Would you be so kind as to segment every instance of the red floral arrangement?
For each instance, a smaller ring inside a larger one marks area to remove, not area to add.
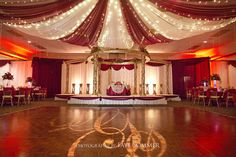
[[[14,79],[13,75],[9,72],[5,73],[2,77],[3,80],[13,80]]]
[[[211,76],[211,80],[219,80],[220,82],[221,79],[219,75],[220,74],[212,74]]]
[[[26,83],[29,82],[33,82],[33,81],[32,77],[27,77],[26,79]]]

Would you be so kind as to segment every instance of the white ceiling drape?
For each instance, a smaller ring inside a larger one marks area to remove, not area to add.
[[[90,13],[93,9],[95,6],[97,2],[97,0],[85,0],[77,5],[71,9],[60,15],[56,16],[44,21],[30,24],[22,25],[9,25],[15,27],[19,30],[19,31],[35,36],[46,39],[58,39],[66,36],[72,33],[77,29]]]
[[[154,4],[147,0],[129,0],[134,9],[140,17],[141,19],[153,33],[160,34],[169,39],[177,40],[197,35],[218,29],[236,21],[236,18],[213,21],[201,20],[188,18],[171,13],[160,9]],[[21,25],[6,23],[5,24],[15,28],[22,32],[35,36],[46,39],[55,40],[62,38],[68,35],[73,33],[82,23],[91,12],[94,8],[98,1],[99,0],[85,0],[69,10],[62,14],[40,22],[33,23]],[[119,48],[132,48],[134,44],[131,37],[128,32],[124,18],[122,15],[120,0],[109,0],[104,25],[101,33],[99,37],[97,42],[98,46],[102,47]]]
[[[122,15],[120,2],[119,0],[113,1],[115,0],[110,0],[108,4],[108,6],[106,14],[104,26],[102,30],[101,34],[98,40],[98,44],[100,47],[119,48],[131,48],[133,45],[134,44],[131,37],[128,32],[126,28],[124,18]]]
[[[152,3],[148,1],[140,0],[130,0],[131,3],[135,10],[138,14],[144,23],[153,31],[158,34],[160,34],[168,38],[173,40],[177,40],[189,37],[218,29],[224,27],[229,24],[236,21],[236,18],[232,19],[223,20],[215,21],[210,21],[200,20],[188,18],[175,14],[168,12],[164,12],[160,10]]]

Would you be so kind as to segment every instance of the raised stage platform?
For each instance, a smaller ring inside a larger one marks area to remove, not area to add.
[[[171,94],[166,94],[151,96],[140,96],[136,95],[126,96],[103,96],[85,95],[81,95],[63,94],[58,94],[55,96],[55,100],[60,100],[67,101],[69,105],[70,104],[75,104],[102,105],[110,105],[114,104],[123,105],[154,105],[167,104],[167,101],[181,101],[179,95]]]

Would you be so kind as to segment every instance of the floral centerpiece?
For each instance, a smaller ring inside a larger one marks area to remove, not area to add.
[[[26,79],[26,83],[29,82],[33,82],[33,81],[32,77],[27,77]]]
[[[27,83],[29,88],[32,87],[33,80],[32,77],[27,77],[25,82]]]
[[[4,80],[13,80],[14,78],[14,77],[10,72],[8,72],[6,73],[2,76],[3,81]]]
[[[213,80],[213,87],[216,88],[217,88],[217,81],[220,81],[221,79],[219,75],[220,74],[212,74],[211,76],[211,80]]]
[[[10,86],[10,81],[14,79],[14,76],[9,72],[5,73],[2,77],[3,80],[8,80],[6,81],[8,82],[5,81],[6,85],[4,86]]]
[[[216,80],[220,81],[221,79],[219,75],[220,74],[212,74],[211,76],[211,80]]]

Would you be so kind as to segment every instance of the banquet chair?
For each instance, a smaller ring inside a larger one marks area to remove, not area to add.
[[[216,88],[212,89],[210,89],[210,93],[208,105],[209,107],[210,105],[214,100],[217,104],[217,107],[221,106],[220,105],[219,101],[220,99],[220,95],[219,97],[218,92]]]
[[[47,95],[47,88],[43,88],[41,89],[43,94],[43,99],[46,99]]]
[[[187,100],[191,100],[192,98],[192,90],[190,89],[186,89],[186,96]]]
[[[24,104],[26,104],[26,98],[25,100],[26,96],[26,89],[24,88],[19,88],[19,90],[18,94],[14,95],[15,98],[17,98],[17,105],[19,105],[21,100],[23,100]]]
[[[203,102],[205,107],[205,105],[207,96],[206,95],[203,88],[200,88],[198,91],[198,105],[202,99]]]
[[[197,102],[198,98],[198,88],[193,88],[193,94],[192,99],[194,104]]]
[[[234,103],[234,98],[232,92],[233,91],[229,89],[226,94],[225,100],[226,104],[226,108],[227,107],[229,106],[229,102],[232,102],[234,106],[235,101]]]
[[[3,105],[6,101],[10,101],[12,107],[13,105],[13,88],[3,88],[3,93],[1,106],[3,106]]]
[[[34,95],[38,100],[42,100],[43,99],[45,94],[44,93],[43,88],[41,88],[36,92],[35,91]]]
[[[27,102],[27,104],[30,104],[31,102],[32,99],[33,101],[33,91],[32,93],[33,89],[34,88],[25,88],[25,95]]]

